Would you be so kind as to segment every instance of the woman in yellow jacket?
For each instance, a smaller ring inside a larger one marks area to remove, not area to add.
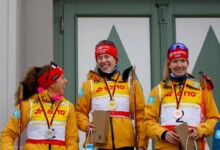
[[[146,112],[144,124],[146,128],[147,136],[155,140],[156,140],[155,149],[160,150],[177,150],[181,149],[180,139],[180,135],[174,132],[174,128],[186,121],[189,127],[188,132],[190,133],[190,137],[197,141],[197,146],[199,150],[201,150],[204,145],[202,146],[203,141],[202,139],[213,134],[214,127],[216,123],[219,118],[219,113],[216,106],[211,90],[206,88],[206,87],[202,89],[200,83],[194,77],[187,73],[187,69],[189,65],[188,58],[188,49],[184,44],[176,43],[171,45],[167,53],[167,62],[165,65],[164,76],[164,80],[160,82],[157,86],[153,88],[147,100],[145,108]]]
[[[14,150],[14,142],[20,132],[21,133],[26,127],[26,144],[22,146],[24,150],[78,150],[78,130],[76,120],[74,107],[72,103],[67,100],[63,97],[64,89],[65,85],[67,84],[67,80],[64,76],[64,71],[58,66],[54,63],[49,64],[42,67],[33,67],[30,69],[22,82],[20,82],[24,85],[19,87],[16,93],[16,103],[17,109],[14,113],[10,118],[5,128],[1,134],[1,150]],[[20,100],[21,95],[23,95],[23,99]]]
[[[98,72],[90,71],[88,75],[88,79],[84,82],[78,96],[78,102],[76,105],[76,110],[77,122],[79,129],[87,133],[89,133],[90,128],[95,133],[95,125],[91,122],[89,122],[89,115],[90,111],[93,115],[94,110],[110,111],[110,123],[108,133],[107,143],[101,144],[97,143],[93,143],[95,148],[96,147],[99,149],[118,149],[133,150],[135,145],[134,131],[134,127],[132,122],[132,118],[134,118],[134,103],[132,97],[132,80],[129,76],[129,68],[123,76],[120,73],[117,66],[118,60],[118,52],[115,46],[112,42],[107,40],[103,40],[98,43],[95,50],[95,56],[98,67]],[[146,149],[148,141],[146,140],[142,131],[144,115],[144,96],[141,87],[136,79],[136,115],[138,135],[138,149]],[[109,105],[110,102],[113,105]]]

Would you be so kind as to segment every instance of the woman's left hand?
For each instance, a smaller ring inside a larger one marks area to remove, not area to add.
[[[188,131],[188,133],[192,133],[190,135],[193,139],[198,140],[199,138],[199,134],[197,129],[195,128],[189,128]]]

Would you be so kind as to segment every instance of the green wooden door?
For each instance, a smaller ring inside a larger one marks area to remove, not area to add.
[[[142,84],[143,88],[148,86],[148,92],[151,87],[150,75],[155,77],[151,79],[154,86],[161,78],[160,71],[160,61],[157,61],[151,64],[151,57],[155,57],[160,55],[159,46],[160,45],[159,40],[151,41],[152,37],[159,37],[158,28],[151,28],[151,26],[158,26],[158,18],[157,13],[151,13],[158,10],[154,3],[142,1],[126,1],[126,3],[122,1],[109,2],[97,1],[74,1],[68,0],[66,1],[55,1],[54,12],[55,27],[54,30],[55,34],[54,47],[54,58],[63,66],[66,71],[66,75],[69,80],[69,83],[65,93],[68,98],[77,97],[78,90],[80,77],[79,73],[83,67],[80,62],[81,61],[87,60],[89,64],[94,62],[94,55],[93,55],[95,44],[92,40],[97,39],[96,41],[104,39],[108,39],[113,40],[119,50],[119,55],[120,59],[119,66],[122,72],[127,67],[131,65],[135,65],[142,63],[138,61],[138,57],[143,56],[142,60],[146,67],[143,70],[140,65],[136,67],[141,77],[141,68],[144,73],[146,79],[149,78],[146,84]],[[64,22],[64,30],[60,31],[63,27],[59,28],[63,18]],[[132,49],[130,53],[126,50],[136,44],[137,46]],[[124,32],[128,32],[127,38],[125,34],[119,32]],[[142,38],[138,40],[138,33]],[[88,52],[91,57],[87,59]],[[93,30],[97,30],[93,35],[92,36]],[[152,67],[157,69],[150,71]],[[112,21],[115,22],[111,24],[107,23]],[[88,48],[87,52],[83,47]],[[96,68],[93,65],[90,69]],[[99,26],[93,28],[89,26]],[[141,34],[140,29],[144,29]],[[132,59],[136,54],[136,58],[132,60]],[[88,71],[84,72],[84,77]],[[89,45],[91,47],[86,47],[85,45]],[[102,32],[105,36],[100,35]],[[80,50],[81,46],[84,51]],[[150,51],[153,47],[154,51]],[[81,32],[84,28],[84,33]],[[84,36],[84,39],[79,37]],[[73,100],[74,104],[77,101]],[[93,36],[95,37],[88,37]]]

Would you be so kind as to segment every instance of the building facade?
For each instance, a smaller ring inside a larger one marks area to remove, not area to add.
[[[186,44],[189,49],[190,56],[189,60],[190,64],[189,72],[199,77],[198,71],[202,71],[206,74],[211,77],[215,85],[213,92],[219,109],[220,103],[218,100],[220,87],[220,73],[219,69],[220,63],[220,4],[219,0],[181,0],[177,1],[173,0],[126,0],[109,0],[105,1],[99,0],[37,0],[1,0],[0,4],[1,18],[2,21],[0,30],[2,34],[0,36],[2,74],[0,79],[3,86],[1,95],[2,103],[0,111],[1,119],[0,130],[3,129],[9,117],[14,112],[14,93],[19,82],[29,67],[35,65],[40,66],[53,60],[64,68],[66,76],[69,81],[65,94],[68,99],[74,103],[77,103],[77,95],[82,83],[86,78],[88,70],[97,68],[95,67],[94,49],[97,42],[103,39],[110,39],[115,43],[119,50],[119,67],[122,70],[131,65],[136,65],[136,73],[146,96],[147,97],[152,87],[156,85],[162,78],[167,49],[172,42],[180,42]],[[84,134],[81,132],[81,142],[84,141]],[[211,148],[211,138],[208,138],[209,147]],[[153,149],[151,144],[148,149]],[[25,141],[25,137],[23,137],[23,142]]]

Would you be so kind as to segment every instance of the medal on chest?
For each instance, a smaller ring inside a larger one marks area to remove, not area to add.
[[[45,136],[49,139],[51,139],[55,137],[55,133],[54,129],[47,129]]]
[[[114,100],[110,100],[108,104],[108,108],[111,110],[115,110],[116,108],[116,102]]]
[[[61,102],[61,99],[59,102],[56,106],[54,110],[53,109],[52,113],[53,111],[51,119],[49,121],[49,117],[48,117],[41,98],[42,97],[38,96],[39,97],[39,101],[41,106],[44,113],[44,114],[48,127],[47,131],[46,129],[45,137],[49,139],[55,138],[56,137],[55,134],[55,130],[51,128],[52,124],[54,118],[58,108]]]
[[[184,113],[184,111],[179,108],[183,93],[184,93],[184,89],[186,84],[186,80],[185,79],[181,92],[180,93],[179,100],[176,92],[176,89],[173,84],[173,81],[172,83],[172,87],[174,94],[177,106],[176,107],[176,108],[173,113],[173,117],[176,119],[178,119],[182,117],[183,117]],[[180,84],[179,86],[181,86]]]
[[[118,74],[115,84],[113,87],[113,91],[111,92],[107,81],[105,77],[104,80],[107,87],[108,92],[110,97],[110,101],[108,102],[108,106],[109,110],[115,110],[117,107],[116,101],[115,101],[113,97],[114,97],[115,89],[116,85],[118,82],[120,74]]]
[[[183,115],[183,111],[179,109],[175,109],[177,110],[174,110],[173,115],[174,118],[178,119],[182,117]]]

